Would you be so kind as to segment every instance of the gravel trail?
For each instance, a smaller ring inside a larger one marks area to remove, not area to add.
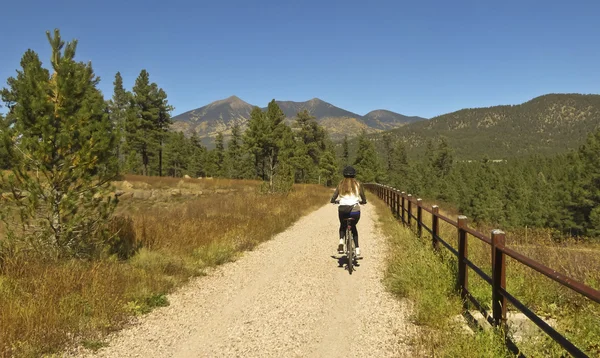
[[[338,222],[336,205],[327,205],[300,219],[287,230],[233,262],[219,267],[207,276],[198,278],[169,296],[170,306],[157,309],[127,328],[110,337],[109,346],[94,353],[80,351],[79,356],[98,357],[314,357],[394,357],[411,356],[407,341],[416,331],[408,320],[409,309],[405,303],[395,300],[384,288],[381,282],[386,252],[385,240],[375,226],[376,216],[375,209],[369,204],[362,207],[362,216],[358,226],[361,250],[364,258],[352,275],[338,265],[337,259],[332,258],[336,251]]]

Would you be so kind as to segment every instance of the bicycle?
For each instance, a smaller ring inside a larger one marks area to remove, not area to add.
[[[347,259],[347,268],[351,276],[354,269],[355,261],[356,260],[355,255],[355,245],[353,236],[351,228],[352,222],[356,220],[352,218],[347,218],[343,220],[346,222],[346,231],[344,247],[344,252]]]
[[[346,224],[346,231],[344,243],[344,251],[343,255],[347,258],[347,268],[350,275],[354,271],[357,264],[357,260],[361,258],[356,257],[355,252],[355,243],[354,238],[352,232],[352,226],[355,219],[350,217],[351,218],[345,218],[344,221]],[[334,204],[339,204],[339,201],[335,201]]]

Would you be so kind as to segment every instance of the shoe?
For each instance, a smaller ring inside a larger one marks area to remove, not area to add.
[[[356,257],[360,257],[360,248],[358,247],[355,248],[355,253]]]
[[[341,238],[338,246],[338,253],[343,254],[344,252],[344,240],[342,239]]]

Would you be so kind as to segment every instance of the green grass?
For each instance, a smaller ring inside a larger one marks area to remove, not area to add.
[[[600,305],[593,302],[527,267],[507,257],[506,279],[508,291],[542,318],[556,320],[554,328],[590,356],[600,356]],[[507,245],[533,259],[597,289],[600,281],[600,247],[592,242],[570,240],[554,241],[549,230],[529,230],[529,235],[524,235],[518,230],[506,233]],[[527,356],[560,357],[567,353],[541,330],[530,323],[533,328],[529,336],[533,339],[525,339],[517,344],[519,349]],[[468,258],[489,275],[491,275],[491,251],[490,246],[479,240],[468,235]],[[469,291],[489,312],[491,303],[491,287],[469,268]],[[456,273],[456,259],[441,245],[441,255],[437,255],[437,260],[450,269],[449,275],[444,279],[453,285]],[[440,221],[440,236],[456,249],[457,246],[457,229],[447,223]],[[415,247],[410,240],[415,235],[391,219],[390,226],[398,225],[400,230],[407,230],[400,244],[403,250],[418,252],[419,246]],[[430,235],[424,231],[423,242],[416,240],[428,253],[432,253]],[[423,210],[423,221],[426,225],[431,226],[431,215]],[[478,227],[477,230],[489,236],[492,227]],[[422,268],[429,262],[422,258],[414,264]],[[382,202],[382,215],[392,216]],[[456,218],[457,212],[443,212],[447,217]],[[508,307],[509,313],[517,311],[509,303]],[[427,280],[436,280],[437,276],[432,278],[423,273]],[[442,282],[437,282],[441,287],[445,287]],[[417,227],[413,220],[413,230]]]
[[[371,201],[376,207],[383,232],[389,239],[389,258],[385,281],[387,288],[398,297],[409,299],[413,303],[412,322],[418,326],[419,334],[411,339],[418,356],[445,357],[508,357],[512,356],[503,343],[503,336],[495,330],[479,331],[468,334],[459,318],[463,309],[461,300],[454,290],[456,266],[456,260],[442,250],[438,253],[432,251],[430,240],[420,240],[407,228],[398,223],[383,202],[373,197]]]

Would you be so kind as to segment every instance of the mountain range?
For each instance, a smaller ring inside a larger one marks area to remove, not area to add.
[[[405,144],[409,156],[414,157],[424,153],[428,140],[437,141],[441,136],[445,138],[459,160],[481,159],[485,157],[492,159],[502,159],[527,156],[535,154],[544,156],[562,153],[579,147],[585,140],[589,133],[600,127],[600,95],[590,94],[547,94],[518,105],[503,105],[484,108],[469,108],[438,116],[426,121],[415,122],[389,131],[392,138],[399,139]],[[382,135],[369,135],[370,140],[374,141],[383,154]],[[350,143],[351,148],[356,146],[355,141]]]
[[[354,137],[364,130],[368,133],[375,133],[404,126],[409,123],[426,120],[425,118],[405,116],[388,110],[377,110],[370,112],[363,116],[335,106],[318,98],[314,98],[305,102],[283,101],[276,101],[286,116],[286,121],[291,124],[298,112],[307,109],[328,132],[334,140],[342,138],[346,135]],[[254,106],[234,96],[214,102],[204,106],[178,115],[173,118],[172,128],[177,131],[182,131],[187,134],[196,133],[204,143],[210,143],[220,131],[225,136],[229,135],[234,124],[239,123],[244,131],[251,111]]]

